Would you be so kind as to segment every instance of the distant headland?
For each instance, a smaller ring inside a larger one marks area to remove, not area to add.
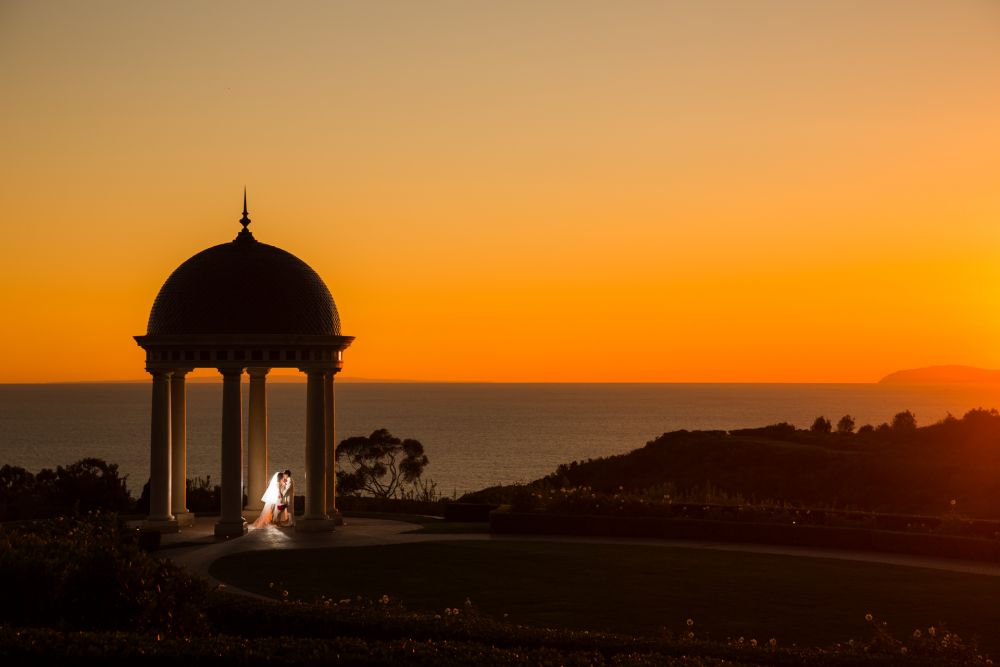
[[[902,370],[887,375],[880,380],[879,384],[1000,384],[1000,370],[992,370],[960,365],[940,365],[914,369]]]

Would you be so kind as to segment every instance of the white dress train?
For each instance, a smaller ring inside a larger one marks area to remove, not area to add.
[[[264,506],[258,518],[252,525],[255,528],[261,528],[273,523],[275,506],[280,502],[281,496],[278,479],[281,474],[279,471],[272,478],[265,492],[261,498]]]

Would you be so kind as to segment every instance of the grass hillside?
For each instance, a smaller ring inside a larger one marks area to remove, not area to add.
[[[834,507],[898,513],[939,514],[955,512],[974,517],[1000,518],[1000,414],[995,410],[973,410],[960,419],[951,417],[932,425],[918,428],[909,413],[900,413],[891,424],[834,432],[829,421],[819,419],[811,430],[801,430],[787,424],[730,431],[678,431],[667,433],[628,454],[568,463],[547,477],[528,485],[559,489],[587,487],[598,493],[645,493],[658,499],[671,494],[678,500],[696,501],[779,502],[822,508]],[[470,501],[509,502],[512,489],[495,487],[465,497]]]

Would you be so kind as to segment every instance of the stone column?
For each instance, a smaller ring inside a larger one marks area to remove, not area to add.
[[[176,519],[179,527],[188,527],[194,524],[194,514],[188,511],[186,504],[186,394],[185,376],[190,369],[175,369],[170,376],[171,453],[171,499],[172,512]]]
[[[309,532],[333,530],[334,522],[326,517],[325,499],[326,483],[325,479],[326,467],[325,447],[326,443],[324,387],[324,371],[309,369],[307,373],[305,475],[306,479],[305,500],[305,516],[295,524],[297,530]]]
[[[325,423],[326,491],[326,514],[338,525],[343,525],[343,518],[336,505],[336,426],[335,403],[335,386],[334,382],[335,372],[329,371],[324,374],[324,407]]]
[[[233,537],[247,534],[247,525],[242,515],[242,475],[243,471],[242,450],[242,408],[241,385],[242,369],[219,369],[223,376],[223,398],[221,464],[221,517],[215,528],[215,536],[220,537]]]
[[[267,407],[266,378],[269,368],[248,368],[250,378],[249,390],[247,496],[246,510],[260,511],[263,507],[261,497],[269,484],[267,437]]]
[[[152,391],[150,465],[149,512],[146,522],[147,527],[167,532],[177,531],[177,522],[171,511],[171,465],[169,372],[160,370],[152,370]]]

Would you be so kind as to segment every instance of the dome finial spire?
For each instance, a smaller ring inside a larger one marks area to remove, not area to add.
[[[235,239],[237,241],[255,241],[253,234],[249,231],[248,227],[251,222],[250,218],[248,217],[247,200],[246,187],[244,187],[244,197],[242,217],[240,223],[243,227]]]
[[[247,202],[247,198],[246,187],[244,187],[244,199],[242,215],[240,222],[243,226],[244,230],[246,230],[251,221],[248,217]]]

